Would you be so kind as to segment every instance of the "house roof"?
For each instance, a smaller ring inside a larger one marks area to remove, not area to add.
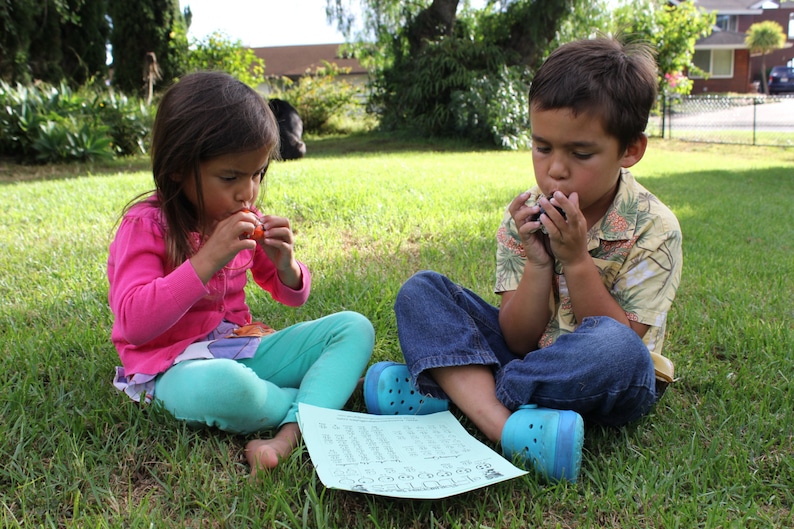
[[[289,46],[251,48],[257,56],[265,61],[265,76],[270,77],[299,77],[305,74],[307,70],[313,71],[318,67],[323,66],[323,61],[336,64],[339,68],[350,69],[349,74],[367,74],[366,70],[356,58],[340,56],[339,48],[342,44],[328,44]]]
[[[708,11],[716,11],[720,14],[730,15],[747,14],[761,14],[762,9],[778,8],[776,2],[761,0],[695,0],[696,5],[703,8]]]
[[[694,49],[745,49],[748,47],[745,42],[746,35],[743,33],[728,31],[713,31],[709,36],[698,39]]]

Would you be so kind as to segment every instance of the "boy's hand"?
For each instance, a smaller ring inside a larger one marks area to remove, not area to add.
[[[575,191],[567,197],[562,192],[555,192],[550,201],[544,197],[540,199],[540,204],[543,208],[545,213],[539,221],[543,226],[548,236],[551,250],[556,258],[561,262],[563,269],[567,266],[575,264],[584,259],[591,259],[587,250],[587,225],[585,217],[579,208],[578,195]],[[556,210],[556,206],[564,210],[565,216]]]
[[[547,252],[544,242],[544,234],[540,231],[541,221],[532,219],[541,211],[541,206],[537,203],[530,207],[526,203],[530,196],[530,192],[524,192],[516,197],[511,203],[508,208],[517,228],[521,243],[528,262],[539,268],[549,267],[553,264],[552,256]]]

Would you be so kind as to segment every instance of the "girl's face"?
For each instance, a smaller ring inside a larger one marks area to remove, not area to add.
[[[269,149],[263,147],[259,149],[216,157],[200,164],[200,182],[204,205],[204,216],[209,225],[202,227],[206,230],[211,230],[217,222],[226,218],[244,208],[250,208],[259,196],[260,185],[269,161]],[[194,178],[190,176],[183,179],[183,191],[191,202],[198,208],[197,192]]]
[[[644,153],[646,144],[645,139],[632,143],[621,153],[618,140],[605,132],[600,119],[588,113],[575,114],[568,109],[538,110],[530,108],[532,135],[532,156],[536,182],[546,196],[558,190],[567,196],[574,192],[579,194],[579,206],[588,222],[588,227],[603,216],[613,199],[616,191],[621,167],[628,168],[638,162]]]

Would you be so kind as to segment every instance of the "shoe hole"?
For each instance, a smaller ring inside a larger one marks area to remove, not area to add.
[[[410,395],[414,395],[415,393],[415,391],[414,390],[410,390]]]

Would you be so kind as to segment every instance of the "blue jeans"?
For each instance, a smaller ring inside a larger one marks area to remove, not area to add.
[[[413,276],[402,286],[395,303],[398,335],[403,354],[416,386],[423,392],[439,398],[449,398],[425,371],[434,368],[467,365],[486,365],[492,368],[496,383],[496,397],[509,411],[529,402],[544,407],[577,411],[587,421],[604,425],[619,426],[635,420],[648,413],[657,400],[654,368],[647,347],[631,328],[607,317],[586,317],[574,332],[560,336],[552,345],[531,352],[522,358],[510,352],[502,335],[498,319],[499,309],[439,273],[424,271]]]

